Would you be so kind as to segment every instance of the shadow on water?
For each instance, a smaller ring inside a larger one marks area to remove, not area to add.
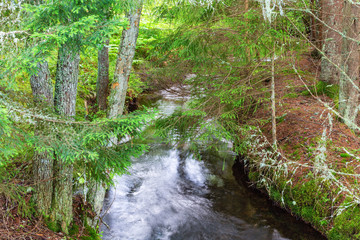
[[[305,224],[297,220],[287,213],[275,207],[262,196],[251,191],[245,186],[237,182],[234,176],[238,176],[239,172],[233,171],[234,159],[233,153],[227,150],[214,151],[208,150],[201,153],[202,161],[197,160],[185,147],[174,147],[159,143],[153,143],[149,152],[134,160],[129,175],[123,175],[116,178],[116,185],[108,191],[105,202],[103,220],[111,229],[102,224],[103,240],[150,240],[161,239],[184,240],[228,239],[251,240],[280,240],[284,239],[303,240],[316,240],[323,239],[321,235]],[[173,111],[173,105],[162,101],[163,109],[169,109]]]

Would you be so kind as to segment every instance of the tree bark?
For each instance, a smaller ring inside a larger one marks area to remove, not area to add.
[[[107,107],[107,99],[109,92],[108,86],[109,84],[109,49],[108,51],[109,40],[107,40],[104,45],[102,49],[98,51],[98,74],[96,88],[96,95],[98,107],[99,110],[105,111]]]
[[[48,152],[42,152],[42,153],[35,151],[33,161],[33,176],[35,187],[35,197],[37,205],[37,209],[41,214],[48,215],[51,205],[53,189],[53,154]],[[50,77],[50,73],[47,61],[42,63],[37,63],[37,73],[31,76],[30,81],[35,105],[44,109],[47,108],[53,108],[53,89]],[[46,136],[49,132],[49,127],[46,122],[38,121],[35,126],[34,134],[38,136]]]
[[[121,43],[119,47],[119,51],[117,59],[113,82],[111,87],[109,101],[109,107],[108,118],[115,118],[123,114],[128,83],[131,71],[132,64],[135,53],[136,44],[139,31],[139,27],[142,8],[142,0],[140,0],[137,9],[131,10],[127,15],[129,22],[128,28],[123,30],[122,35]]]
[[[329,84],[339,84],[339,80],[340,74],[339,68],[341,64],[341,52],[342,38],[334,29],[341,31],[342,14],[341,10],[343,9],[343,0],[323,0],[322,3],[322,14],[323,20],[326,25],[323,26],[323,39],[324,37],[323,46],[323,53],[326,55],[322,57],[321,61],[321,65],[320,80],[325,82]]]
[[[31,76],[30,81],[33,95],[34,101],[37,105],[40,104],[46,104],[46,107],[50,107],[53,106],[53,89],[50,77],[50,73],[47,61],[42,63],[37,63],[37,73]]]
[[[55,106],[55,111],[60,115],[71,117],[75,116],[75,110],[79,70],[80,54],[64,44],[59,50],[58,57],[55,88],[55,96],[54,100]],[[54,183],[52,207],[52,212],[50,216],[52,221],[60,223],[63,232],[68,233],[68,227],[72,221],[72,182],[73,168],[72,164],[66,163],[61,158],[56,158],[54,164]]]
[[[339,108],[339,112],[343,117],[344,121],[350,128],[354,129],[356,122],[356,118],[358,114],[359,106],[359,92],[355,86],[359,87],[359,65],[360,59],[359,48],[358,43],[354,41],[347,38],[343,38],[342,53],[342,68],[343,72],[340,77]],[[344,20],[343,21],[344,35],[349,37],[355,39],[359,40],[360,26],[359,18],[360,14],[360,7],[345,0],[344,6],[343,13]]]
[[[311,41],[315,42],[314,43],[318,49],[322,49],[322,25],[312,14],[310,19],[311,23]],[[322,19],[320,8],[321,7],[320,0],[311,0],[311,10],[315,16],[316,16],[320,19]]]
[[[65,45],[63,45],[59,50],[56,76],[55,91],[54,103],[56,112],[61,115],[71,117],[75,116],[75,110],[77,90],[80,57],[79,52],[75,52],[70,48]]]
[[[87,221],[89,225],[90,226],[94,228],[97,226],[99,220],[99,216],[101,212],[103,205],[105,197],[106,191],[106,189],[103,183],[97,182],[93,180],[90,180],[88,184],[88,189],[89,189],[86,194],[86,198],[88,203],[92,206],[92,209],[96,216],[93,218],[88,217]]]

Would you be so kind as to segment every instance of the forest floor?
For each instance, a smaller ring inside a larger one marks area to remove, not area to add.
[[[317,229],[330,239],[360,239],[360,224],[352,222],[360,219],[358,204],[354,204],[347,215],[352,217],[339,217],[336,211],[347,203],[357,203],[353,196],[359,196],[359,185],[360,179],[355,175],[360,174],[360,138],[344,124],[340,122],[329,107],[336,109],[336,104],[338,97],[337,86],[327,86],[318,80],[320,61],[312,58],[310,53],[305,53],[295,64],[298,72],[289,69],[276,75],[276,94],[277,136],[278,150],[281,155],[281,160],[287,168],[287,173],[272,182],[268,192],[271,198],[286,208],[293,214],[312,224]],[[261,130],[268,142],[272,142],[272,131],[270,109],[270,104],[260,109],[254,116],[258,123],[260,119],[268,123],[260,125]],[[255,172],[261,168],[260,164],[254,169],[250,170],[250,175],[255,176]],[[260,181],[257,177],[250,178],[253,182]],[[327,149],[321,153],[321,146]],[[253,121],[253,125],[260,126]],[[277,64],[288,64],[279,62]]]
[[[34,239],[38,240],[51,239],[57,240],[65,237],[61,234],[52,232],[41,219],[30,219],[27,217],[22,217],[19,213],[19,205],[10,200],[3,196],[0,196],[0,205],[2,206],[0,210],[0,239]],[[26,200],[30,198],[29,196],[25,196]]]
[[[314,89],[317,87],[320,61],[312,59],[311,54],[305,54],[301,60],[296,62],[296,67],[299,69],[301,80],[297,74],[278,74],[276,81],[276,92],[277,104],[276,114],[281,120],[277,119],[277,141],[282,152],[291,160],[295,160],[300,163],[306,164],[310,161],[313,161],[314,151],[318,143],[322,136],[324,128],[327,128],[328,145],[326,158],[329,165],[340,170],[345,168],[352,169],[354,173],[360,174],[359,161],[348,155],[345,150],[360,156],[360,138],[342,122],[338,121],[335,115],[323,103],[336,109],[334,100],[321,91],[318,93]],[[261,127],[263,132],[270,141],[271,139],[271,122]],[[256,118],[269,118],[269,111],[263,109],[257,112]],[[349,178],[344,184],[353,184],[353,178]],[[304,83],[310,88],[311,94],[306,90]],[[332,115],[332,121],[329,123],[328,114]],[[358,126],[360,122],[360,115],[358,121]]]
[[[85,227],[81,218],[84,207],[82,199],[77,195],[74,199],[73,207],[74,215],[74,221],[70,230],[70,238],[62,233],[50,229],[45,219],[34,217],[24,216],[20,213],[24,213],[24,209],[20,209],[21,207],[25,207],[29,209],[31,196],[31,192],[23,197],[24,203],[28,204],[26,206],[10,198],[0,194],[0,216],[0,240],[44,240],[49,239],[53,240],[70,239],[99,239],[94,232],[89,234],[87,226]]]

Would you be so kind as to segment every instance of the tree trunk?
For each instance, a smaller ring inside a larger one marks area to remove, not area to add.
[[[104,45],[102,49],[98,51],[98,74],[96,88],[96,95],[98,107],[99,110],[105,111],[107,107],[107,98],[109,91],[108,87],[109,83],[109,49],[108,51],[109,40],[107,40]]]
[[[55,111],[59,114],[64,116],[73,117],[75,114],[75,109],[77,90],[80,57],[79,52],[72,49],[64,44],[59,50],[56,76],[55,91],[55,96],[54,100],[55,104]],[[61,224],[62,231],[66,233],[68,232],[68,227],[72,221],[72,182],[73,168],[72,164],[65,163],[61,158],[56,158],[54,164],[54,184],[52,208],[52,212],[50,216],[52,221],[56,222]]]
[[[77,90],[80,57],[79,52],[75,52],[70,48],[65,45],[63,45],[59,50],[57,67],[55,89],[55,98],[54,96],[55,109],[58,114],[71,117],[75,116],[75,110]]]
[[[44,152],[40,153],[35,151],[33,161],[33,175],[35,187],[35,197],[37,205],[37,209],[41,214],[48,215],[51,206],[53,187],[53,157],[52,153]],[[37,74],[32,75],[30,79],[31,86],[35,105],[44,109],[47,108],[53,108],[53,89],[50,77],[50,74],[47,61],[43,63],[37,63]],[[38,121],[35,126],[34,134],[38,136],[46,136],[49,132],[49,127],[46,122]]]
[[[359,64],[360,60],[359,49],[358,43],[352,40],[343,37],[342,54],[342,68],[343,72],[340,77],[339,110],[340,114],[343,116],[345,124],[346,124],[353,129],[356,123],[356,118],[358,113],[359,107],[359,92],[355,86],[359,87]],[[360,14],[360,7],[345,0],[343,14],[343,23],[344,35],[359,40],[360,26],[359,18]]]
[[[312,14],[310,19],[311,23],[311,41],[313,41],[317,48],[322,49],[322,25]],[[311,0],[311,11],[314,12],[312,13],[318,17],[316,18],[322,19],[320,8],[321,7],[320,0]]]
[[[47,61],[43,63],[37,63],[37,74],[31,76],[30,81],[34,100],[35,104],[46,104],[45,108],[46,107],[50,107],[53,106],[53,89],[50,77],[50,73]]]
[[[97,182],[93,180],[90,180],[88,184],[88,189],[89,189],[86,194],[86,198],[88,203],[92,206],[92,209],[96,216],[93,218],[88,217],[87,221],[89,226],[93,227],[94,229],[97,225],[99,220],[99,216],[101,212],[103,205],[105,197],[106,192],[106,188],[104,186],[105,184]]]
[[[343,0],[324,0],[322,3],[322,14],[323,20],[326,25],[323,26],[323,36],[324,40],[323,49],[324,55],[321,60],[321,65],[320,80],[325,82],[329,84],[339,84],[340,71],[336,66],[340,67],[341,63],[341,48],[342,38],[340,34],[333,30],[334,29],[341,31],[341,26],[342,18],[341,9],[343,9]]]
[[[142,0],[140,0],[139,3],[138,8],[131,11],[127,14],[128,19],[130,24],[127,28],[123,30],[122,35],[121,43],[119,47],[119,51],[114,75],[114,79],[111,87],[109,101],[109,107],[108,118],[115,118],[122,115],[124,110],[125,101],[128,85],[128,81],[130,76],[132,64],[135,53],[136,44],[139,31],[139,27],[142,8]]]

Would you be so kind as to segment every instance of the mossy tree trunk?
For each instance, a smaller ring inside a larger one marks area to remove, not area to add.
[[[339,68],[341,64],[341,50],[342,38],[340,34],[334,30],[341,31],[342,13],[343,6],[344,0],[323,0],[322,3],[322,17],[324,22],[323,31],[324,42],[322,51],[326,55],[322,57],[321,61],[321,65],[320,80],[325,82],[329,84],[339,84],[339,80],[340,74]]]
[[[55,95],[54,99],[55,107],[55,111],[60,115],[71,117],[75,116],[75,109],[77,90],[80,56],[79,52],[64,44],[59,50],[58,57],[55,88]],[[63,232],[68,233],[68,227],[72,221],[72,190],[73,168],[72,163],[66,163],[64,160],[57,156],[54,162],[54,182],[52,208],[50,216],[51,220],[60,224]]]
[[[51,205],[53,189],[53,153],[49,152],[41,152],[35,151],[33,161],[33,174],[35,193],[35,200],[37,204],[37,209],[41,214],[48,215]],[[35,105],[45,111],[48,109],[52,109],[54,105],[53,100],[53,88],[50,77],[49,67],[47,62],[37,63],[37,72],[31,76],[30,81]],[[33,132],[40,138],[48,136],[50,130],[47,122],[42,121],[38,121]]]
[[[106,111],[107,107],[107,99],[109,92],[109,49],[108,51],[109,40],[106,40],[104,45],[102,49],[98,51],[98,74],[96,86],[96,96],[98,108],[99,110]]]
[[[123,31],[117,59],[115,72],[110,92],[109,101],[109,105],[108,118],[115,118],[122,115],[124,110],[126,94],[134,56],[139,30],[140,20],[142,8],[143,0],[138,0],[138,7],[129,12],[127,15],[129,22],[129,26],[125,29]]]
[[[348,37],[343,38],[342,51],[342,68],[343,72],[340,77],[339,106],[339,113],[343,116],[345,124],[347,124],[351,129],[355,128],[356,120],[359,109],[359,81],[360,83],[359,74],[359,61],[360,63],[359,44],[355,41],[351,39],[359,40],[360,27],[360,23],[359,19],[360,15],[360,6],[345,0],[343,12],[343,25],[344,35]]]

